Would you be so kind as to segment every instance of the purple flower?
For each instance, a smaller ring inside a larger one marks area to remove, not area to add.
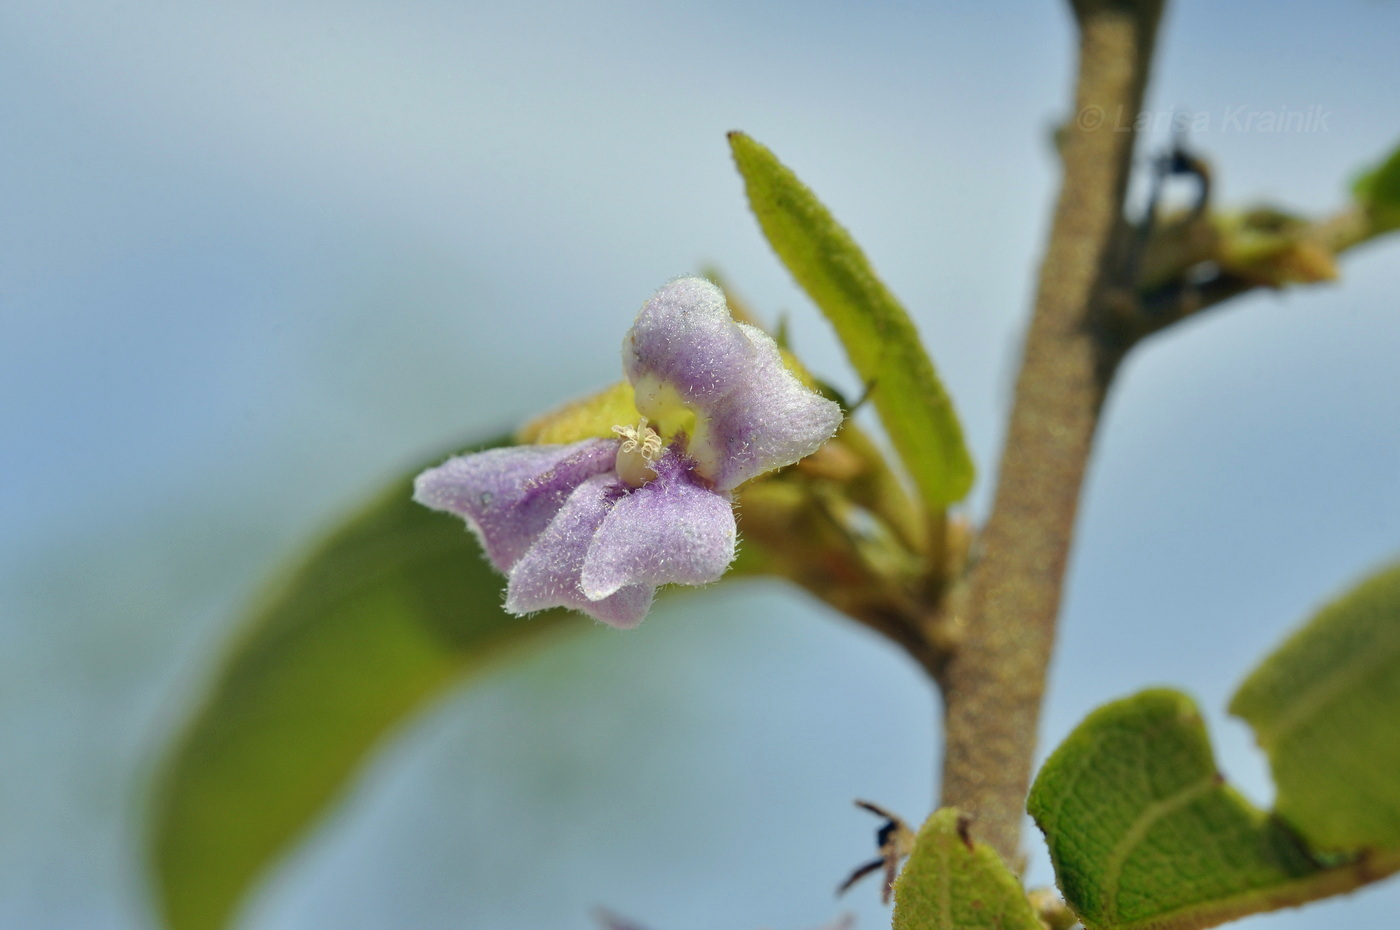
[[[617,628],[634,628],[646,615],[658,585],[672,583],[699,585],[720,579],[734,558],[737,535],[731,491],[745,480],[806,457],[833,435],[841,420],[840,407],[809,390],[785,367],[776,344],[765,332],[732,320],[720,289],[701,278],[681,277],[667,284],[645,304],[623,342],[623,360],[641,422],[613,426],[614,438],[596,438],[566,445],[528,445],[496,449],[452,459],[417,476],[414,497],[421,504],[461,516],[478,536],[491,563],[508,576],[505,609],[517,615],[559,606],[577,609]]]

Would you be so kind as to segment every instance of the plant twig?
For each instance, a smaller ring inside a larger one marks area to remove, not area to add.
[[[1130,317],[1121,329],[1133,343],[1245,293],[1270,286],[1258,280],[1236,274],[1223,273],[1203,283],[1186,283],[1168,287],[1155,294],[1130,296],[1122,308]],[[1389,227],[1375,225],[1363,208],[1351,206],[1331,216],[1314,221],[1298,238],[1315,244],[1328,255],[1341,255],[1390,231]]]
[[[944,693],[946,745],[941,802],[975,814],[974,832],[1010,862],[1016,862],[1043,691],[1082,480],[1105,393],[1124,348],[1096,335],[1096,315],[1108,289],[1119,238],[1126,232],[1122,211],[1135,134],[1117,130],[1123,114],[1130,124],[1141,106],[1164,0],[1073,0],[1080,38],[1075,108],[1062,148],[1065,172],[1023,356],[993,510],[982,537],[982,556],[972,574],[964,638],[940,677]]]

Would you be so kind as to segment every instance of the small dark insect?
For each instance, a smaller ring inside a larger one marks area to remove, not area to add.
[[[1126,262],[1123,279],[1131,285],[1137,285],[1141,265],[1149,243],[1158,229],[1158,208],[1168,181],[1177,177],[1188,177],[1196,184],[1196,195],[1185,219],[1176,221],[1181,225],[1200,218],[1208,210],[1212,188],[1212,177],[1209,165],[1187,149],[1178,137],[1169,149],[1152,160],[1152,179],[1147,202],[1137,228]]]
[[[901,818],[868,801],[856,800],[856,805],[884,819],[885,823],[877,830],[876,837],[879,856],[873,860],[858,867],[841,885],[837,891],[838,896],[844,893],[857,882],[869,874],[883,867],[885,879],[881,895],[883,904],[890,904],[895,879],[900,863],[912,852],[915,835]]]

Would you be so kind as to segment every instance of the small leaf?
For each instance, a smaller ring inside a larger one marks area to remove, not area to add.
[[[1400,564],[1376,574],[1338,600],[1323,608],[1244,681],[1229,709],[1249,722],[1270,760],[1277,789],[1276,812],[1314,846],[1328,851],[1400,847],[1400,688]]]
[[[1323,244],[1312,239],[1311,225],[1301,218],[1273,208],[1256,208],[1247,211],[1214,215],[1211,220],[1217,236],[1215,254],[1210,257],[1223,271],[1258,285],[1278,288],[1291,284],[1305,284],[1336,280],[1340,274],[1335,257]]]
[[[1400,228],[1400,146],[1380,166],[1362,176],[1353,186],[1353,195],[1366,210],[1377,233]]]
[[[1015,875],[1005,866],[992,848],[972,841],[967,823],[956,809],[946,808],[934,812],[920,829],[911,856],[895,883],[894,930],[1045,930]]]
[[[494,573],[461,523],[411,501],[411,478],[406,478],[328,537],[247,616],[239,641],[224,662],[210,694],[175,746],[159,777],[154,803],[152,845],[161,906],[171,930],[213,930],[227,925],[248,888],[325,810],[386,732],[467,671],[476,671],[508,648],[567,626],[575,619],[557,610],[526,620],[506,615],[500,608],[502,579]]]
[[[1400,869],[1400,854],[1335,857],[1325,868],[1279,820],[1256,808],[1226,784],[1217,771],[1204,725],[1191,699],[1173,690],[1150,690],[1099,708],[1085,719],[1047,761],[1032,786],[1028,808],[1047,839],[1058,883],[1067,901],[1090,930],[1196,930],[1249,914],[1290,906],[1350,890]]]
[[[895,446],[930,509],[939,510],[962,499],[972,486],[975,471],[955,412],[908,314],[877,276],[860,248],[807,187],[766,148],[742,133],[734,132],[728,137],[753,210],[768,241],[795,278],[831,322],[860,378],[873,386],[871,397]]]

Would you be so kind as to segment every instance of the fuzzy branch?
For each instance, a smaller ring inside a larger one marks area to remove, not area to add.
[[[1044,688],[1081,485],[1107,386],[1123,350],[1095,334],[1104,296],[1110,289],[1116,239],[1124,233],[1123,202],[1132,159],[1133,133],[1113,130],[1116,113],[1136,114],[1141,107],[1163,0],[1074,0],[1080,40],[1074,114],[1097,113],[1103,120],[1070,118],[1062,149],[1064,174],[1020,370],[993,510],[982,537],[982,555],[972,574],[964,638],[940,676],[945,704],[946,752],[943,765],[942,802],[975,814],[974,832],[1010,862],[1016,861]]]

